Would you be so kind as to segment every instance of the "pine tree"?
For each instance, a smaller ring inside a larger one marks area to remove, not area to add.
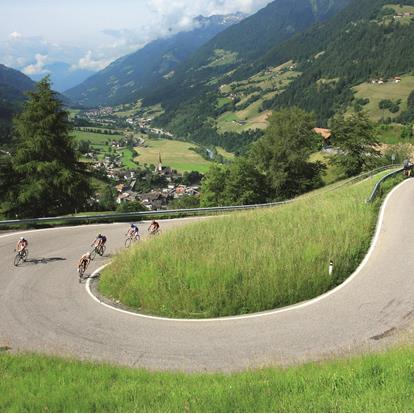
[[[31,92],[21,114],[14,119],[14,129],[16,137],[16,152],[12,162],[12,169],[14,176],[14,181],[6,196],[6,201],[4,205],[6,214],[11,217],[38,217],[70,213],[78,209],[82,209],[91,193],[91,188],[86,167],[79,162],[75,143],[71,135],[71,127],[67,113],[51,89],[50,81],[48,76],[38,83],[36,90]]]

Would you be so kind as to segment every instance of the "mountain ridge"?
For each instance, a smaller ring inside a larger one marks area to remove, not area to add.
[[[217,85],[230,82],[232,77],[243,67],[255,66],[256,61],[270,50],[283,44],[296,35],[304,32],[317,23],[331,18],[348,6],[351,0],[275,0],[258,12],[219,34],[202,47],[177,69],[175,77],[170,80],[162,82],[156,89],[145,91],[144,104],[148,106],[161,103],[166,113],[157,119],[158,124],[171,130],[183,137],[187,137],[195,131],[207,127],[211,127],[210,119],[216,115],[215,103],[217,99]],[[214,61],[216,53],[221,53],[221,57],[217,56],[216,62]]]
[[[128,103],[138,100],[140,93],[145,87],[149,87],[164,77],[170,76],[178,64],[189,56],[203,44],[226,28],[244,19],[247,16],[239,12],[231,15],[214,15],[209,17],[197,16],[194,20],[197,26],[190,32],[181,32],[167,38],[158,39],[148,44],[141,49],[131,54],[121,57],[104,69],[74,88],[65,91],[66,96],[86,106],[111,105],[122,103]]]

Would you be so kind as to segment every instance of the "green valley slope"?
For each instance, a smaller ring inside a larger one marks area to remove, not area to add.
[[[237,76],[241,67],[246,69],[256,65],[257,60],[263,57],[271,48],[279,45],[291,38],[296,34],[303,32],[316,23],[328,19],[346,6],[351,0],[275,0],[259,12],[238,24],[233,26],[221,33],[201,48],[189,59],[177,68],[175,76],[163,82],[158,89],[146,93],[145,105],[150,105],[161,102],[167,112],[158,119],[158,124],[166,127],[183,137],[189,137],[194,131],[198,131],[203,128],[212,128],[211,120],[222,114],[216,106],[220,86],[239,80],[243,80],[259,72],[263,67],[255,71],[250,71],[248,76]],[[288,58],[274,66],[287,62]]]

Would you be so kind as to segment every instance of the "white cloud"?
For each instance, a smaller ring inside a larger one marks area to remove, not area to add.
[[[93,53],[90,49],[81,59],[79,59],[78,63],[74,65],[72,65],[71,70],[84,69],[82,70],[98,71],[103,69],[112,61],[107,58],[101,56],[99,59],[99,57],[95,57],[94,58]]]
[[[125,0],[125,6],[124,15],[119,13],[119,7],[111,0],[99,0],[99,4],[105,5],[97,16],[97,21],[89,25],[80,17],[78,11],[70,18],[64,17],[72,22],[71,28],[79,27],[79,30],[64,30],[64,23],[60,23],[58,32],[53,33],[53,28],[48,27],[46,32],[32,31],[30,24],[9,27],[0,40],[0,62],[30,74],[45,73],[46,55],[48,65],[57,62],[65,62],[72,66],[72,70],[81,69],[96,71],[101,70],[117,58],[136,51],[155,39],[170,36],[179,32],[191,30],[197,26],[194,16],[202,15],[207,17],[216,14],[227,14],[239,11],[249,14],[255,12],[266,5],[270,0]],[[60,11],[54,0],[41,0],[50,3],[50,12]],[[46,37],[22,35],[21,31],[29,32],[34,33],[42,33]],[[80,32],[85,41],[76,43]],[[60,33],[65,33],[65,41],[59,39]],[[79,0],[83,4],[89,4],[92,9],[91,3]],[[36,7],[32,13],[39,13]],[[37,57],[35,63],[33,57],[36,53]],[[74,7],[68,6],[69,11]]]
[[[145,0],[146,8],[151,11],[152,17],[148,23],[143,25],[138,29],[106,29],[101,32],[112,38],[111,43],[101,45],[99,49],[103,52],[107,53],[107,58],[112,57],[112,60],[123,55],[134,52],[153,40],[170,36],[179,32],[192,30],[200,23],[194,18],[200,15],[207,17],[214,15],[222,15],[240,12],[247,14],[252,14],[267,4],[272,0],[207,0],[199,1],[179,0]]]
[[[12,39],[18,39],[23,37],[24,36],[20,33],[15,31],[11,33],[10,32],[9,37]]]
[[[48,55],[37,54],[35,55],[36,63],[29,65],[23,69],[23,72],[27,75],[34,75],[50,73],[43,67],[47,64],[48,60]]]
[[[217,14],[228,14],[237,12],[241,12],[249,14],[255,12],[270,2],[272,0],[212,0],[194,1],[190,2],[187,0],[146,0],[147,5],[156,15],[160,17],[162,21],[170,23],[171,26],[184,29],[193,23],[193,18],[198,15],[202,15],[208,17]]]

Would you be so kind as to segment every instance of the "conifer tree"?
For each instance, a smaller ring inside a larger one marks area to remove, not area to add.
[[[91,193],[91,188],[86,168],[79,161],[75,143],[71,135],[71,127],[67,113],[51,88],[50,81],[47,77],[38,83],[36,90],[30,93],[22,112],[14,119],[14,129],[16,137],[16,152],[12,161],[13,184],[9,189],[5,197],[4,210],[8,216],[21,218],[32,217],[39,217],[69,213],[73,212],[77,209],[82,209]]]

